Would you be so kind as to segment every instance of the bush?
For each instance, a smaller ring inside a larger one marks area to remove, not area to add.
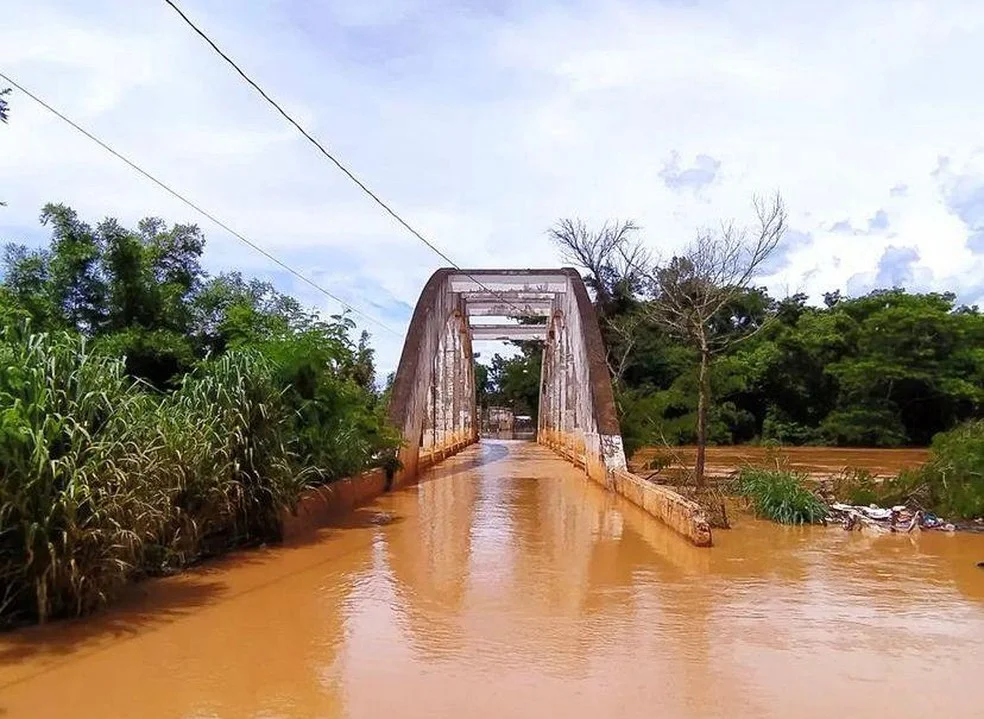
[[[338,332],[345,325],[329,325],[270,340],[259,346],[259,350],[272,364],[278,385],[285,388],[283,399],[290,411],[290,446],[303,465],[311,468],[323,482],[357,474],[382,462],[387,451],[398,446],[401,436],[388,426],[383,404],[373,392],[358,383],[350,371],[351,350],[344,335]]]
[[[844,475],[833,482],[833,492],[838,498],[853,504],[878,504],[884,506],[907,504],[923,508],[953,520],[970,519],[984,516],[984,421],[978,420],[937,435],[932,443],[930,460],[920,468],[904,471],[895,477],[876,483],[868,473],[858,471]]]
[[[823,523],[827,516],[826,506],[816,495],[803,486],[804,477],[788,470],[778,469],[774,470],[746,467],[741,470],[738,477],[738,492],[750,499],[757,515],[784,524],[808,524]]]
[[[862,469],[847,469],[834,478],[831,485],[831,492],[838,501],[843,501],[853,505],[863,505],[878,504],[882,502],[882,495],[884,484],[877,483],[869,471]]]
[[[966,423],[948,432],[937,434],[932,443],[930,460],[919,470],[903,474],[890,485],[899,490],[907,490],[919,503],[941,515],[953,519],[970,519],[984,516],[984,419]]]

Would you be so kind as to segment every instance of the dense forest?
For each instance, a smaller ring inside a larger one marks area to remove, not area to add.
[[[373,355],[366,335],[352,339],[353,323],[342,315],[324,319],[266,283],[233,273],[210,277],[199,264],[206,240],[198,227],[145,219],[133,231],[110,219],[91,227],[66,206],[48,205],[41,220],[53,230],[49,246],[40,250],[12,244],[4,248],[0,295],[0,624],[88,611],[134,576],[165,573],[236,545],[277,538],[280,512],[292,506],[301,490],[384,463],[392,470],[396,436],[385,423],[384,402],[376,389]]]
[[[953,294],[916,294],[897,289],[878,290],[862,297],[846,298],[835,292],[826,295],[823,307],[810,306],[802,294],[776,301],[762,289],[749,290],[740,304],[727,308],[728,320],[758,326],[762,329],[714,359],[710,374],[713,402],[710,410],[709,439],[718,445],[771,439],[786,444],[820,444],[880,447],[929,444],[934,435],[980,414],[984,400],[984,316],[975,308],[956,306]],[[626,315],[604,315],[611,356],[625,355],[617,385],[623,430],[629,444],[692,443],[696,397],[696,359],[693,351],[645,323],[638,323],[630,339],[611,328]]]

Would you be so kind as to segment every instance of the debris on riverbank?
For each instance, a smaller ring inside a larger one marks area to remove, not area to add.
[[[894,532],[909,533],[916,529],[933,530],[952,532],[958,529],[955,525],[944,520],[931,513],[901,505],[885,508],[873,504],[868,506],[834,503],[829,506],[828,517],[831,522],[840,522],[845,530],[849,531],[865,529],[871,529],[878,532]]]

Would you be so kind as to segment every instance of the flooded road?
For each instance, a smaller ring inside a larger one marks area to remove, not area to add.
[[[786,528],[742,518],[708,550],[693,548],[626,501],[606,493],[543,448],[519,442],[482,442],[425,475],[421,484],[383,497],[299,545],[245,552],[180,576],[137,585],[132,596],[97,617],[0,635],[0,717],[196,717],[648,717],[981,716],[984,699],[984,569],[984,535],[865,536],[836,529]]]

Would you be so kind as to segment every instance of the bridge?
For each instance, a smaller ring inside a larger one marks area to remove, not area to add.
[[[587,477],[643,508],[699,546],[711,546],[711,533],[701,507],[668,488],[648,482],[628,471],[601,331],[596,313],[580,274],[572,268],[515,270],[497,269],[465,270],[446,268],[436,271],[423,288],[412,317],[392,389],[388,416],[404,437],[399,453],[401,467],[394,478],[395,487],[415,480],[419,473],[479,441],[474,368],[474,344],[485,341],[542,340],[544,344],[536,442],[583,470]]]

